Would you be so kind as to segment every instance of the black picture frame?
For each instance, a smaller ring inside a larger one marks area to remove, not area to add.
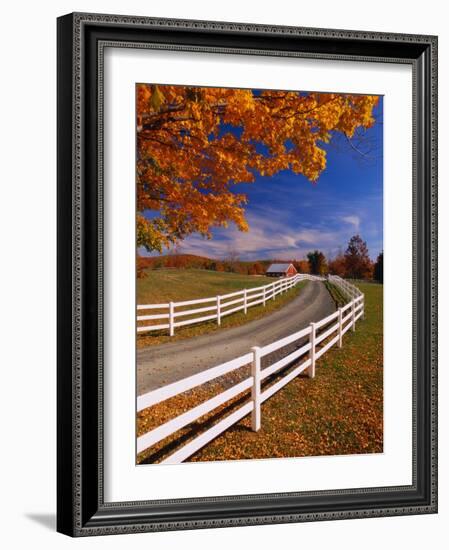
[[[429,513],[437,512],[437,37],[431,36],[166,19],[76,13],[60,17],[57,22],[58,36],[57,76],[58,84],[58,166],[58,262],[58,399],[57,531],[72,536],[81,536],[184,529]],[[149,501],[104,503],[102,469],[103,460],[102,267],[102,183],[101,122],[98,108],[102,98],[102,45],[106,42],[124,45],[162,45],[166,48],[214,50],[224,49],[227,55],[242,53],[258,55],[296,55],[314,58],[403,63],[412,65],[413,79],[413,345],[413,484],[406,486],[275,494],[244,495],[161,501]]]

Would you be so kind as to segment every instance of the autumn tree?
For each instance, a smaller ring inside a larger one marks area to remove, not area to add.
[[[209,238],[213,227],[225,227],[232,221],[241,232],[248,229],[245,213],[246,195],[233,191],[236,184],[254,182],[257,174],[271,176],[282,170],[290,170],[315,182],[326,166],[326,153],[323,147],[334,135],[343,134],[350,140],[358,129],[371,127],[374,123],[373,110],[378,100],[378,96],[253,90],[138,84],[137,89],[137,245],[152,251],[170,247],[194,232]]]
[[[175,245],[174,249],[170,250],[165,260],[165,267],[170,268],[176,268],[178,269],[187,267],[187,260],[185,256],[181,254],[179,247]]]
[[[361,279],[368,278],[371,270],[371,261],[369,257],[367,245],[358,234],[351,237],[344,255],[345,260],[346,276],[355,279]]]
[[[309,273],[317,275],[324,275],[328,272],[328,268],[325,255],[320,251],[316,250],[308,253],[307,257],[309,265]]]
[[[151,267],[151,264],[147,261],[150,259],[137,255],[136,258],[136,277],[138,278],[142,278],[146,277],[147,273],[147,269]]]
[[[345,257],[343,253],[340,249],[337,253],[333,259],[328,262],[329,273],[342,277],[346,277],[346,268]]]
[[[253,275],[260,275],[265,273],[265,270],[263,265],[259,262],[256,262],[250,266],[248,272],[248,274]]]
[[[293,264],[299,273],[310,273],[310,266],[308,260],[304,259],[300,260],[294,260]]]
[[[383,250],[378,256],[374,266],[374,270],[373,277],[378,282],[383,284]]]
[[[239,254],[237,250],[231,247],[229,247],[227,251],[226,255],[223,261],[226,271],[232,272],[236,273],[241,272],[241,266]]]

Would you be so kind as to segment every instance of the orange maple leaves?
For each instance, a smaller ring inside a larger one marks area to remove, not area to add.
[[[225,226],[232,221],[242,232],[248,229],[245,213],[246,196],[232,189],[238,183],[252,183],[257,174],[269,176],[286,169],[305,176],[311,181],[316,181],[326,165],[326,154],[321,144],[330,141],[333,131],[342,132],[350,138],[358,127],[371,127],[374,122],[372,111],[378,100],[378,96],[270,91],[255,92],[251,90],[138,84],[137,89],[137,222],[138,246],[160,251],[194,232],[210,237],[211,227]],[[143,214],[151,210],[150,216]]]

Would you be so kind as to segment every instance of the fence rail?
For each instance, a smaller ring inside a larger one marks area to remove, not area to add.
[[[338,276],[332,275],[328,275],[328,281],[338,287],[346,297],[350,299],[358,297],[362,294],[360,290],[355,286],[350,283],[344,279]]]
[[[265,306],[267,301],[287,291],[303,280],[323,280],[322,277],[306,274],[298,274],[292,277],[278,279],[274,282],[267,285],[247,289],[223,295],[218,295],[213,297],[176,302],[137,305],[137,311],[163,310],[157,313],[137,315],[137,333],[168,329],[170,336],[174,336],[175,328],[208,321],[215,320],[219,326],[223,317],[243,310],[246,315],[249,308],[261,304]],[[155,324],[146,324],[150,321],[160,321],[161,319],[166,322]],[[202,306],[189,309],[184,309],[188,306],[198,306]]]
[[[364,316],[364,294],[341,278],[333,278],[332,283],[346,290],[346,295],[353,294],[349,302],[335,312],[299,331],[263,347],[253,347],[248,353],[232,360],[152,391],[138,397],[137,408],[138,412],[239,369],[251,363],[251,372],[250,376],[204,402],[142,435],[137,440],[137,453],[142,452],[239,395],[250,391],[247,402],[163,460],[163,464],[178,464],[192,455],[220,434],[249,414],[251,414],[251,426],[253,431],[258,431],[261,426],[261,404],[281,389],[306,369],[310,379],[315,376],[316,361],[326,353],[335,344],[342,348],[343,336],[350,329],[355,330],[357,321]],[[307,342],[293,352],[262,369],[261,364],[263,358],[295,342],[301,341],[306,338]],[[295,367],[269,387],[262,388],[262,381],[286,367]]]

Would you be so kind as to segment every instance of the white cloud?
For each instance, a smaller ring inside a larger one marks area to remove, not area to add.
[[[262,215],[252,213],[248,215],[249,232],[241,232],[234,226],[214,231],[214,237],[209,240],[205,239],[198,235],[193,235],[185,239],[181,246],[181,252],[207,256],[214,258],[225,258],[230,250],[236,251],[242,259],[250,260],[267,258],[288,259],[300,259],[312,248],[317,248],[329,250],[338,247],[341,239],[339,234],[328,229],[312,229],[301,227],[295,228],[279,218],[279,213],[271,215],[266,209]]]
[[[304,243],[311,246],[316,247],[331,246],[335,244],[337,236],[335,232],[331,232],[327,230],[315,229],[304,229],[297,232],[296,239],[297,243]]]
[[[358,232],[359,232],[360,226],[360,220],[359,216],[353,215],[349,215],[351,216],[345,216],[341,218],[342,220],[343,221],[349,224],[354,226],[354,229]]]
[[[360,218],[356,215],[337,215],[333,218],[327,218],[328,225],[324,219],[318,220],[315,226],[311,227],[310,221],[302,223],[300,219],[293,223],[279,214],[279,210],[264,205],[257,213],[253,212],[248,214],[249,231],[245,233],[238,230],[235,225],[214,230],[212,239],[206,239],[197,234],[187,237],[179,246],[180,252],[194,254],[211,258],[222,259],[228,255],[230,250],[237,252],[242,260],[271,259],[301,259],[311,250],[316,249],[322,250],[326,253],[334,253],[347,242],[353,232],[359,232],[360,226]],[[340,221],[335,229],[336,220]]]

